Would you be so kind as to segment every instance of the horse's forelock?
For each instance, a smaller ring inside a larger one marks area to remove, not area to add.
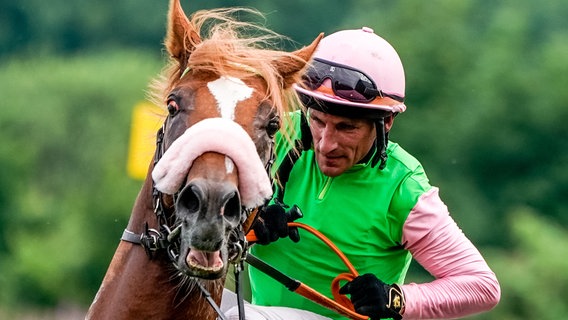
[[[261,78],[266,86],[265,100],[271,101],[284,123],[289,119],[288,112],[298,108],[301,104],[294,90],[283,90],[284,80],[277,69],[274,62],[285,63],[300,59],[292,53],[277,49],[277,45],[287,38],[255,23],[239,21],[235,18],[239,12],[264,18],[262,14],[253,9],[243,8],[229,8],[197,11],[188,18],[190,22],[201,37],[201,42],[197,44],[189,56],[187,66],[192,74],[198,74],[204,72],[213,73],[219,76],[230,76],[245,80],[247,78]],[[171,90],[182,81],[181,76],[183,72],[175,59],[172,59],[159,77],[151,83],[151,98],[157,105],[164,106],[164,101]]]

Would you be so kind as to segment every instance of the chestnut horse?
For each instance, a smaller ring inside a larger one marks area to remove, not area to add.
[[[318,36],[309,46],[291,53],[268,48],[277,35],[257,25],[246,23],[233,18],[237,9],[219,9],[196,12],[188,19],[177,0],[170,0],[165,46],[171,58],[168,67],[153,85],[154,95],[167,106],[168,114],[158,135],[155,158],[149,167],[148,174],[134,205],[129,222],[96,296],[87,314],[87,319],[215,319],[217,314],[204,298],[200,287],[211,293],[212,300],[219,305],[228,265],[239,253],[234,251],[236,240],[243,239],[243,225],[252,209],[265,204],[272,194],[272,186],[267,172],[273,157],[272,151],[273,139],[295,98],[291,85],[298,81],[322,36]],[[255,37],[244,36],[244,31],[254,28]],[[258,37],[258,30],[266,32]]]

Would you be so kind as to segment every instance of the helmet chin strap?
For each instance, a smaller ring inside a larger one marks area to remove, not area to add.
[[[385,129],[384,118],[380,118],[375,120],[376,138],[374,142],[376,151],[372,159],[371,166],[374,167],[380,162],[379,169],[382,170],[386,167],[386,163],[388,156],[386,151],[388,142],[388,134]]]

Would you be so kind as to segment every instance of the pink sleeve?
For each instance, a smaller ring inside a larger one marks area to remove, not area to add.
[[[437,188],[433,188],[421,196],[418,202],[409,215],[403,227],[403,244],[412,254],[414,259],[436,278],[433,282],[420,284],[411,283],[402,286],[406,303],[403,319],[426,319],[457,318],[489,310],[495,306],[500,300],[500,287],[496,277],[474,245],[468,239],[450,216],[447,208],[439,197]]]

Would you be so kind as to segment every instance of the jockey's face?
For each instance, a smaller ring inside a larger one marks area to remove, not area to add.
[[[366,119],[355,119],[333,115],[310,108],[308,112],[309,123],[313,139],[316,158],[317,163],[320,169],[326,176],[333,177],[340,175],[360,161],[370,150],[373,145],[376,135],[375,127],[373,121]]]

